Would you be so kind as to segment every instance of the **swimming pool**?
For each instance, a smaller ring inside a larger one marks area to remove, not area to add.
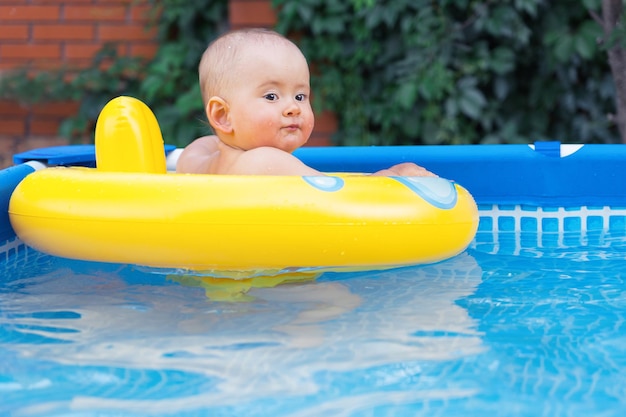
[[[481,216],[479,231],[471,246],[461,255],[440,263],[380,271],[324,274],[316,280],[265,288],[261,281],[251,288],[166,275],[134,266],[67,260],[40,254],[8,236],[0,248],[0,415],[67,416],[443,416],[471,415],[621,416],[626,410],[626,366],[624,317],[626,312],[626,193],[619,168],[626,155],[621,146],[586,146],[565,157],[572,149],[544,143],[538,152],[523,146],[463,147],[450,149],[414,148],[307,149],[299,156],[320,169],[368,171],[391,160],[413,159],[467,187],[478,200]]]

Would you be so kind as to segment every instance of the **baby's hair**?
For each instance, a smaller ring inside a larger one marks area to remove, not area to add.
[[[217,95],[219,96],[221,91],[230,89],[230,83],[233,77],[227,77],[234,72],[240,59],[240,53],[243,47],[249,46],[250,43],[269,42],[286,42],[295,46],[295,44],[277,32],[271,30],[259,28],[248,28],[231,31],[219,37],[209,44],[202,57],[199,66],[199,82],[203,100],[205,106],[210,97]]]

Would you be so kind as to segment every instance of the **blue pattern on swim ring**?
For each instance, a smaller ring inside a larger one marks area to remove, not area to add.
[[[457,199],[457,192],[453,182],[442,178],[434,177],[391,177],[393,178],[406,186],[433,206],[443,209],[449,209],[455,206]]]
[[[331,176],[303,176],[302,178],[308,183],[318,189],[323,191],[332,192],[340,190],[344,186],[344,181],[342,178]]]

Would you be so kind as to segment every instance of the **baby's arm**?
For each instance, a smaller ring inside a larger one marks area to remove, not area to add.
[[[245,154],[239,157],[234,169],[237,173],[246,174],[277,175],[326,175],[309,167],[294,156],[278,149],[269,147],[261,147],[245,152]],[[372,174],[375,176],[408,176],[435,177],[437,176],[424,168],[413,163],[408,162],[395,165],[389,168],[378,171]]]
[[[312,176],[324,174],[308,166],[291,154],[276,148],[268,147],[261,147],[246,151],[238,150],[222,145],[217,136],[204,136],[189,144],[181,154],[177,162],[177,173],[207,173],[245,175],[307,175]],[[412,163],[401,163],[371,174],[377,176],[436,176],[425,169]]]

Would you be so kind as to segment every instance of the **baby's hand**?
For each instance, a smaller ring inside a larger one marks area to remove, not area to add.
[[[424,168],[413,163],[403,163],[395,165],[388,169],[396,174],[394,175],[403,176],[424,176],[435,177],[437,176]]]
[[[379,171],[373,174],[379,176],[414,176],[433,177],[437,177],[437,175],[432,173],[424,168],[413,163],[408,162],[395,165],[387,169]]]

